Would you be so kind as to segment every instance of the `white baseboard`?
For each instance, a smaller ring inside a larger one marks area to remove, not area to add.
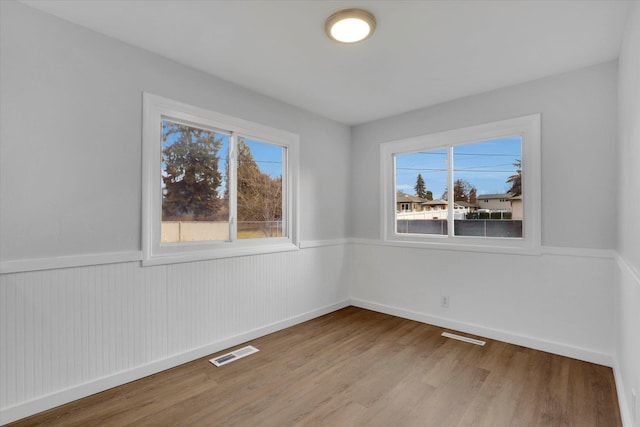
[[[339,302],[326,306],[258,328],[194,349],[124,371],[85,383],[0,410],[0,426],[70,402],[162,371],[232,347],[312,319],[349,306],[350,300],[344,300]]]
[[[351,305],[387,314],[462,332],[489,338],[513,344],[594,363],[611,367],[614,359],[611,355],[551,341],[543,340],[507,331],[490,328],[423,313],[364,300],[351,298]]]
[[[612,367],[614,375],[619,406],[622,422],[623,427],[634,427],[632,414],[630,409],[627,403],[628,402],[625,391],[624,383],[621,376],[620,368],[618,364],[617,359],[615,359]]]

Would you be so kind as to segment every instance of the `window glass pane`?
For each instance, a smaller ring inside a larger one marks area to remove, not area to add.
[[[283,160],[285,156],[285,147],[238,137],[237,199],[237,238],[242,239],[283,237],[283,176]]]
[[[229,143],[229,135],[163,120],[162,125],[162,209],[161,242],[166,243],[197,241],[212,241],[229,240],[229,210],[227,178]]]
[[[454,213],[454,234],[460,236],[499,237],[522,238],[523,205],[521,179],[522,138],[519,136],[456,146],[453,147],[453,187],[455,204]]]
[[[395,204],[396,232],[403,234],[416,234],[447,235],[448,231],[446,194],[447,178],[447,148],[404,154],[395,155],[395,167],[396,197]]]

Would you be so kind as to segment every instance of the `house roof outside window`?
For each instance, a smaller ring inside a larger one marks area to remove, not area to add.
[[[410,195],[402,192],[397,192],[396,200],[398,203],[405,202],[423,203],[427,201],[426,200],[419,197]]]

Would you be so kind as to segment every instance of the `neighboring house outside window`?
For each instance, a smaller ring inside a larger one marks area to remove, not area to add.
[[[510,200],[513,195],[504,193],[502,194],[493,194],[479,195],[479,209],[489,210],[496,211],[511,211],[511,205]]]
[[[382,235],[385,240],[417,243],[460,246],[471,245],[475,248],[507,247],[538,251],[540,242],[540,115],[533,115],[381,144],[380,155],[382,180]],[[428,200],[402,193],[399,189],[414,186],[425,194],[443,194],[439,199]],[[406,211],[410,203],[411,212]]]

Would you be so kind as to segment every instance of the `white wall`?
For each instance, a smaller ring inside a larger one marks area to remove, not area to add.
[[[0,251],[3,261],[94,253],[105,253],[140,250],[141,150],[142,95],[144,91],[299,134],[301,138],[301,240],[341,238],[346,235],[350,128],[263,96],[139,49],[126,45],[11,1],[2,1],[2,88],[0,133],[2,148],[0,189],[3,199],[0,209]]]
[[[617,355],[616,377],[623,415],[627,417],[628,425],[640,426],[640,228],[640,222],[638,216],[640,209],[640,117],[640,4],[635,3],[628,18],[619,64],[619,136],[620,140],[619,171],[619,198],[621,207],[618,217],[618,262],[617,283],[619,287],[616,294],[616,318],[615,329],[617,337],[616,351]],[[633,415],[632,389],[638,394],[635,413]]]
[[[355,305],[424,322],[606,365],[611,365],[614,341],[611,332],[613,325],[613,288],[612,283],[613,263],[611,259],[547,254],[540,256],[529,256],[432,250],[387,246],[367,242],[353,246],[353,276],[350,295]],[[440,307],[440,296],[449,296],[449,308]]]
[[[594,212],[592,206],[611,207],[616,205],[617,159],[617,95],[617,62],[611,62],[600,65],[466,98],[354,127],[352,131],[352,204],[358,208],[351,212],[350,230],[355,238],[379,238],[379,143],[537,113],[542,113],[542,243],[547,246],[604,249],[615,249],[615,223],[608,211]]]
[[[321,246],[346,237],[350,143],[350,128],[271,99],[139,49],[121,43],[14,2],[0,2],[0,262],[11,269],[70,266],[140,258],[141,220],[141,143],[142,91],[146,91],[301,135],[300,237],[306,249],[294,252],[166,266],[141,268],[137,261],[0,275],[0,424],[236,344],[243,341],[344,306],[348,298],[347,246]]]
[[[351,231],[359,243],[353,247],[353,278],[350,295],[358,305],[604,364],[612,364],[614,349],[613,329],[615,218],[592,211],[594,204],[610,207],[616,205],[617,169],[617,63],[610,62],[583,69],[446,103],[441,105],[354,127],[352,131],[352,199],[358,210],[352,212]],[[528,256],[394,247],[379,240],[379,143],[525,115],[542,113],[542,256]],[[440,296],[450,296],[450,308],[439,307]]]

